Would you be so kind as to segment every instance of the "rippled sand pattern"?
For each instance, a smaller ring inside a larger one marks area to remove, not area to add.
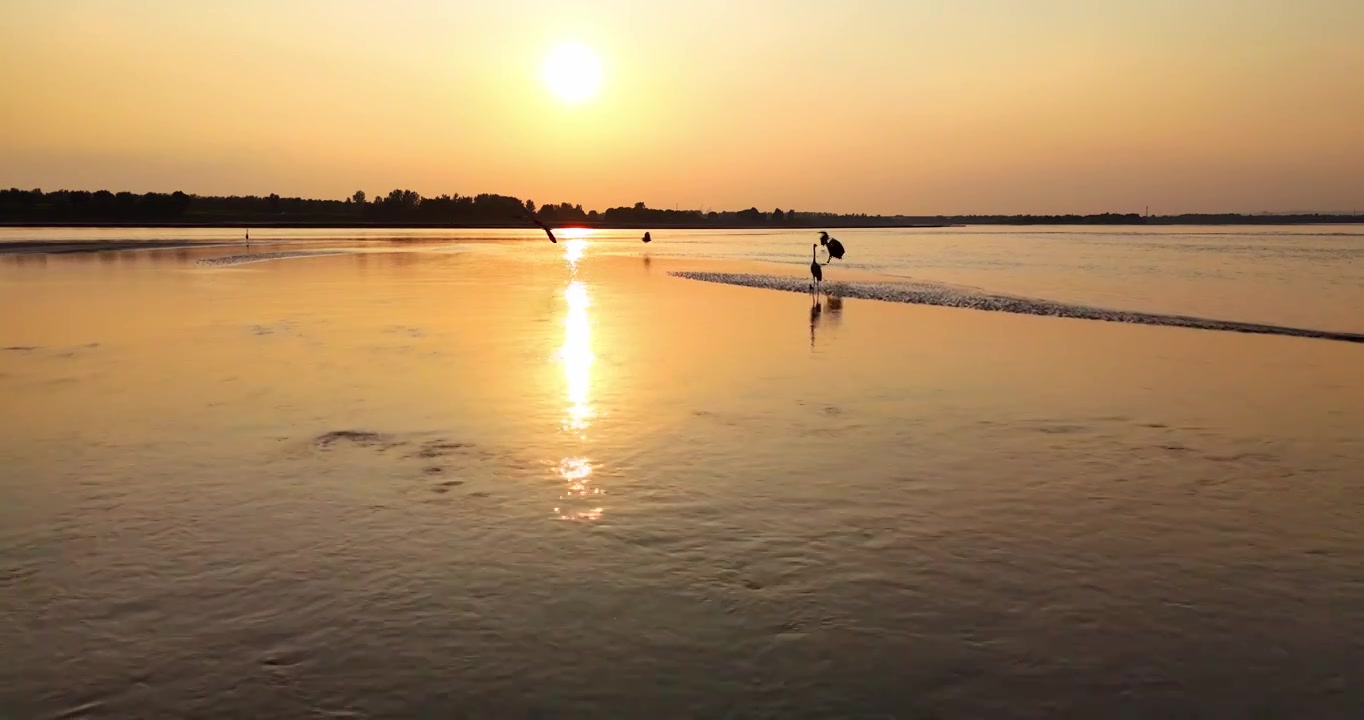
[[[1364,334],[1360,334],[1173,315],[1107,309],[1043,300],[995,295],[935,284],[908,282],[827,282],[824,287],[831,296],[963,308],[1001,312],[1220,331],[1276,335],[1364,343]],[[669,274],[687,279],[749,287],[806,293],[810,292],[810,281],[799,277],[754,274],[678,271]]]
[[[354,251],[340,250],[295,250],[291,251],[277,251],[248,254],[241,254],[210,258],[206,258],[196,261],[198,265],[218,267],[239,265],[273,260],[347,254]]]

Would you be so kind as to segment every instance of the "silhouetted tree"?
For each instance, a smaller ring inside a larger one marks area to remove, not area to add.
[[[760,224],[765,218],[765,214],[754,207],[735,213],[735,217],[741,222],[745,224]]]
[[[535,206],[533,201],[486,193],[475,195],[443,194],[428,199],[411,190],[398,189],[370,200],[362,190],[343,200],[283,198],[273,193],[267,196],[197,196],[178,191],[167,194],[72,190],[43,191],[0,188],[0,223],[150,223],[191,222],[208,224],[233,222],[347,223],[361,221],[390,223],[524,225],[524,213]],[[760,226],[764,224],[837,227],[924,224],[1231,224],[1364,223],[1364,214],[1300,214],[1282,215],[1196,214],[1148,218],[1136,213],[1107,213],[1084,215],[881,216],[774,210],[770,215],[753,208],[736,212],[654,209],[639,201],[631,206],[585,211],[581,204],[562,202],[533,210],[538,216],[559,222],[604,223],[639,227],[696,226]]]

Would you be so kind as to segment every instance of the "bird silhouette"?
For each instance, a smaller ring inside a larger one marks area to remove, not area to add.
[[[829,258],[826,263],[835,259],[842,259],[845,253],[845,249],[842,243],[836,239],[829,236],[826,231],[821,231],[820,236],[820,244],[825,245],[828,252]]]
[[[812,244],[812,262],[810,266],[810,270],[813,278],[812,287],[812,292],[818,294],[823,277],[822,269],[817,259],[817,245]]]
[[[546,234],[551,242],[557,244],[557,239],[550,228],[544,223],[523,207],[522,210],[522,214],[528,219],[543,230]]]
[[[650,243],[652,239],[650,234],[647,230],[642,237],[642,243]]]

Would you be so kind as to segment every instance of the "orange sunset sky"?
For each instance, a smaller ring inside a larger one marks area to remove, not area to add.
[[[882,213],[1140,212],[1148,203],[1154,212],[1364,209],[1364,6],[1360,0],[932,0],[697,0],[692,2],[504,0],[498,2],[313,0],[206,2],[183,0],[3,0],[0,8],[0,186],[332,197],[404,187],[426,194],[496,192],[599,209],[643,201],[653,206],[731,209],[749,207]],[[570,42],[589,54],[589,65],[546,69],[547,58]]]

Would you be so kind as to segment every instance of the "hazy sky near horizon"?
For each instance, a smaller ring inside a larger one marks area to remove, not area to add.
[[[494,192],[598,208],[634,203],[732,210],[747,207],[891,213],[1142,212],[1364,209],[1364,3],[1359,0],[895,0],[696,0],[688,2],[509,0],[494,3],[451,0],[234,0],[3,0],[0,17],[0,186],[341,197],[405,187],[425,194]],[[553,47],[579,41],[599,55],[604,76],[598,97],[578,105],[564,104],[541,81],[541,64]]]

